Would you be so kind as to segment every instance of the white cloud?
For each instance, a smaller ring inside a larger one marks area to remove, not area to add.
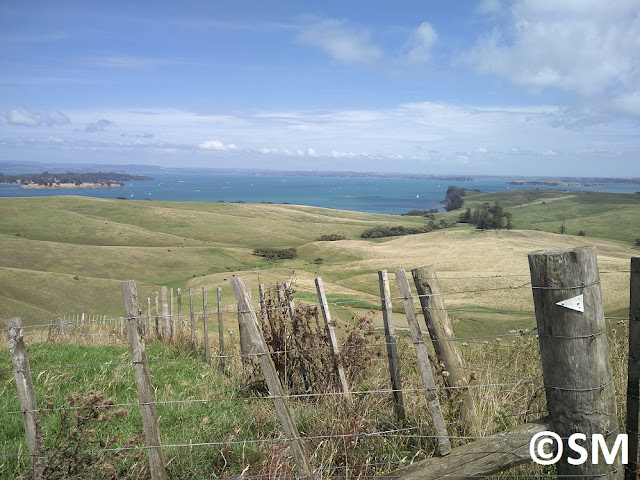
[[[488,150],[484,147],[481,146],[475,149],[476,154],[477,153],[488,153]]]
[[[423,64],[428,62],[432,56],[432,50],[437,40],[437,34],[433,26],[427,22],[423,22],[419,27],[412,31],[403,49],[405,53],[404,57],[409,63],[418,64]]]
[[[8,125],[35,127],[44,125],[49,126],[70,124],[70,120],[68,116],[62,112],[53,110],[49,110],[42,113],[36,112],[23,108],[16,108],[8,111],[5,115]]]
[[[239,150],[235,144],[230,144],[226,145],[218,140],[209,140],[204,142],[203,142],[198,145],[200,149],[207,150],[218,151],[222,151]]]
[[[369,30],[355,27],[342,20],[332,19],[324,19],[308,26],[301,31],[296,39],[300,42],[319,48],[336,60],[346,64],[371,64],[382,56],[381,50],[373,44]]]
[[[354,158],[355,154],[351,152],[343,152],[332,150],[329,155],[332,158],[338,159],[347,158]]]
[[[623,0],[615,2],[583,1],[518,0],[512,4],[507,25],[481,38],[467,55],[466,60],[482,73],[495,74],[508,78],[514,83],[534,91],[549,88],[559,88],[589,99],[599,99],[619,109],[615,101],[640,93],[640,4],[635,0]],[[640,111],[633,108],[628,114],[639,115]],[[487,8],[494,2],[485,2]]]
[[[557,156],[557,153],[555,151],[551,150],[547,150],[543,152],[542,151],[542,155],[547,156]]]
[[[308,147],[306,153],[309,157],[313,157],[316,158],[320,157],[320,153],[319,155],[313,148],[309,147],[309,149]]]

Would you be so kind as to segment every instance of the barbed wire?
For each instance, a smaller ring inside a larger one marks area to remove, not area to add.
[[[278,395],[233,396],[225,397],[220,396],[203,399],[165,400],[158,400],[151,402],[130,402],[93,405],[89,408],[106,409],[137,406],[154,405],[158,406],[167,405],[209,403],[221,401],[243,401],[289,399],[303,399],[329,397],[346,396],[346,392],[319,392],[315,393],[309,393]],[[455,386],[437,386],[433,388],[417,388],[389,389],[350,391],[349,395],[391,394],[395,392],[410,393],[417,393],[461,390],[494,387],[517,386],[535,384],[534,379],[525,379],[518,382],[495,383],[485,384],[474,384]],[[0,414],[17,414],[60,411],[70,411],[87,409],[87,406],[73,406],[67,407],[61,407],[41,408],[33,410],[17,410],[0,412]]]

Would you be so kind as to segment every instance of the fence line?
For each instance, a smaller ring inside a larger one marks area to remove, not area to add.
[[[206,399],[162,400],[150,402],[135,402],[92,406],[92,408],[113,408],[126,406],[194,404],[221,401],[237,401],[315,398],[345,396],[345,391],[242,397],[233,396],[227,397],[216,396]],[[533,330],[507,334],[435,339],[431,342],[458,342],[521,350],[534,350],[534,346],[500,344],[501,339],[528,337],[555,339],[593,339],[606,333],[606,329],[586,335],[573,336],[541,335]],[[573,388],[536,382],[540,375],[517,382],[470,384],[455,386],[436,386],[435,391],[448,391],[532,385],[542,388],[575,392],[587,392],[606,389],[613,381],[588,388]],[[150,446],[139,446],[91,450],[83,453],[108,452],[127,450],[143,450],[269,442],[274,441],[290,441],[294,438],[265,438],[245,440]],[[521,289],[532,282],[528,282],[523,285],[393,297],[384,297],[379,300],[419,299],[467,293],[479,293],[492,291]],[[390,435],[421,428],[409,427],[404,429],[336,435],[298,436],[294,439],[306,440]],[[87,326],[92,323],[102,325],[108,322],[124,322],[124,317],[110,319],[104,318],[74,322],[61,322],[49,324],[26,326],[22,328],[53,327],[72,325]],[[354,391],[350,395],[392,394],[396,392],[421,393],[435,390],[431,388],[403,388]],[[94,364],[64,365],[42,369],[32,369],[33,373],[67,368],[76,369],[95,367],[112,367],[124,365],[133,365],[131,361]],[[390,342],[339,346],[341,349],[362,348],[377,348],[392,345],[412,346],[420,342]],[[443,311],[457,311],[482,314],[535,315],[535,312],[480,311],[442,308]],[[600,282],[565,287],[543,286],[531,286],[532,290],[556,291],[577,289],[596,285]],[[199,357],[179,358],[169,359],[147,359],[136,364],[158,364],[181,361],[202,361]],[[298,305],[299,308],[327,305],[341,305],[359,303],[371,303],[375,298],[368,300],[355,300]],[[266,353],[270,356],[331,349],[326,346],[306,349],[287,349]],[[504,438],[499,436],[445,435],[448,439],[472,440]],[[482,371],[489,375],[511,375],[503,371],[484,370],[450,363],[451,367]],[[393,435],[399,438],[441,439],[443,435]],[[446,422],[447,425],[476,422],[504,417],[495,415],[490,417],[481,417],[473,420]],[[212,356],[211,358],[225,359],[255,357],[255,353]],[[64,407],[34,409],[38,412],[77,410],[85,407]],[[441,279],[470,278],[496,278],[521,276],[525,275],[501,275],[485,277],[441,277]],[[528,410],[507,416],[519,417],[544,412]],[[313,472],[338,468],[351,469],[350,465],[313,469]],[[229,308],[228,313],[247,313],[251,310]],[[2,411],[0,414],[24,414],[32,411]],[[580,478],[611,475],[611,472],[597,475],[581,474]],[[382,478],[409,478],[405,475],[383,475]],[[139,317],[142,322],[155,316],[147,314]],[[525,478],[540,478],[540,475],[514,475]],[[28,454],[0,455],[4,458],[14,456],[31,456]],[[603,317],[616,320],[630,320],[624,317]],[[273,307],[268,311],[279,311],[282,307]],[[606,272],[601,274],[616,273],[625,273],[624,271]],[[482,478],[492,478],[492,475],[482,475]],[[374,463],[360,466],[374,467]],[[208,315],[205,310],[199,317]],[[386,462],[379,465],[388,465],[394,462]],[[166,315],[172,319],[177,315]],[[489,343],[489,338],[497,341]],[[336,479],[341,476],[330,475]],[[611,357],[621,359],[629,357]],[[359,478],[368,478],[365,474]],[[465,474],[465,478],[474,478]],[[621,394],[616,396],[631,396]],[[252,476],[242,476],[246,479]]]
[[[90,323],[94,323],[98,324],[108,322],[114,322],[123,321],[125,317],[117,317],[113,318],[101,319],[59,322],[45,324],[27,325],[22,326],[22,330],[36,328],[55,327],[61,325],[85,325]],[[509,290],[522,288],[530,284],[530,281],[520,285],[503,287],[445,292],[434,294],[411,295],[411,298],[417,299],[434,296],[441,296],[454,295],[468,293],[480,293],[490,291]],[[439,276],[440,280],[463,279],[490,279],[516,277],[528,277],[530,274],[498,274],[487,276],[455,276],[453,277]],[[383,298],[372,295],[371,299],[353,300],[348,300],[332,302],[326,304],[335,306],[348,305],[355,303],[364,303],[381,302]],[[226,313],[248,313],[236,310],[235,305],[229,305],[221,308]],[[312,302],[296,305],[300,308],[305,307],[322,307],[322,302]],[[630,270],[623,270],[619,271],[600,271],[599,274],[609,274],[630,273]],[[535,315],[534,311],[530,313],[516,312],[486,312],[489,313],[495,313],[531,315]],[[181,316],[177,314],[166,314],[167,318],[177,318]],[[403,296],[387,298],[389,300],[403,300]],[[568,289],[582,288],[583,285],[572,287],[562,287]],[[281,309],[279,306],[269,309],[273,311]],[[145,319],[155,317],[151,316],[143,315]],[[446,309],[449,311],[462,311],[464,310]],[[81,314],[67,314],[72,316],[76,316]],[[90,315],[102,315],[100,314],[87,314]],[[629,318],[618,318],[627,320]],[[6,327],[0,330],[7,330]],[[202,316],[203,313],[197,315]],[[483,313],[479,311],[476,313]]]

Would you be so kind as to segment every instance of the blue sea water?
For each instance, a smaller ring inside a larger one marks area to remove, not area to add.
[[[466,181],[356,177],[286,176],[255,174],[180,173],[146,173],[155,180],[148,181],[125,182],[124,188],[99,189],[30,190],[11,185],[0,185],[0,197],[26,197],[60,195],[75,195],[105,198],[125,197],[132,200],[203,201],[210,202],[223,201],[227,202],[242,201],[249,203],[271,202],[297,204],[363,212],[400,214],[412,209],[423,209],[442,208],[441,202],[445,197],[447,188],[452,184],[467,189],[494,192],[512,189],[534,189],[540,187],[507,185],[509,181],[519,179],[506,177],[479,177],[472,181]],[[640,185],[615,183],[592,188],[588,190],[624,193],[633,193],[640,190]],[[559,190],[584,190],[587,188],[554,187]]]

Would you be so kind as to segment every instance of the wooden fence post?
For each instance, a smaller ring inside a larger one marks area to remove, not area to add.
[[[431,369],[428,356],[418,321],[411,291],[407,276],[405,270],[402,269],[395,272],[400,293],[403,297],[403,303],[411,333],[418,363],[419,368],[426,391],[426,395],[431,413],[439,445],[441,455],[446,455],[451,452],[451,446],[443,416],[438,396],[438,390]]]
[[[149,337],[151,333],[151,329],[150,331],[151,325],[151,300],[149,296],[147,299],[147,309],[146,324],[145,333],[147,337]]]
[[[350,393],[348,384],[340,356],[340,348],[338,344],[332,321],[330,312],[323,285],[322,279],[319,276],[315,281],[316,288],[325,325],[325,329],[334,360],[334,364],[338,374],[342,390],[345,397],[349,402],[353,401]]]
[[[241,359],[243,366],[248,366],[248,359],[247,355],[251,353],[251,339],[247,330],[246,325],[243,319],[245,313],[238,302],[237,307],[237,315],[239,331],[239,339],[241,354],[242,355]],[[251,302],[251,292],[247,288],[247,294],[249,298],[249,302]]]
[[[140,405],[146,442],[148,447],[148,453],[151,477],[154,480],[167,480],[167,475],[165,470],[164,455],[162,450],[152,383],[147,362],[145,340],[139,336],[139,324],[140,308],[138,304],[136,285],[134,281],[127,281],[122,283],[122,290],[132,355],[132,361]]]
[[[292,288],[290,282],[284,282],[284,289],[285,299],[287,303],[287,306],[290,318],[293,319],[295,311],[295,306],[293,296]]]
[[[466,387],[469,383],[468,378],[465,378],[465,370],[462,356],[458,347],[450,320],[447,313],[436,273],[430,265],[412,270],[412,274],[424,316],[427,328],[438,360],[444,364],[449,376],[445,378],[446,386],[455,387],[461,398],[460,412],[464,431],[473,432],[473,423],[476,419],[475,409],[471,392]]]
[[[203,306],[203,337],[205,353],[205,362],[209,363],[210,361],[209,339],[208,324],[208,315],[207,294],[206,287],[202,286]]]
[[[177,330],[176,334],[179,339],[182,339],[183,331],[182,307],[182,301],[181,288],[177,288]]]
[[[194,348],[196,344],[195,325],[195,321],[194,298],[194,293],[193,288],[190,287],[189,290],[190,317],[190,327],[191,339],[191,343]]]
[[[173,288],[170,288],[170,302],[169,317],[170,333],[169,335],[172,342],[174,338],[175,327],[174,304],[174,292]]]
[[[219,350],[220,360],[219,364],[222,371],[224,372],[225,368],[225,363],[224,333],[222,307],[222,288],[217,286],[217,316],[218,324],[219,346]]]
[[[22,333],[20,318],[11,318],[6,320],[9,339],[8,343],[13,365],[13,369],[23,420],[33,471],[34,480],[44,479],[44,473],[47,463],[44,438],[42,434],[37,405],[26,347]]]
[[[161,289],[162,326],[162,338],[165,342],[169,340],[169,317],[168,294],[168,290],[166,286],[162,286]]]
[[[159,317],[160,313],[159,306],[159,294],[156,290],[155,295],[155,332],[156,338],[161,338],[161,335],[159,323]]]
[[[266,344],[262,334],[257,327],[257,318],[251,304],[250,298],[240,277],[235,277],[230,283],[237,299],[239,307],[244,313],[241,318],[247,329],[251,343],[251,353],[255,355],[260,365],[275,406],[277,415],[282,425],[294,458],[300,477],[311,479],[316,478],[313,474],[299,434],[289,408],[288,402],[269,353],[266,348]]]
[[[284,288],[283,284],[279,283],[276,283],[277,297],[278,304],[280,307],[280,304],[284,301],[285,297],[284,292]]]
[[[266,297],[265,288],[264,284],[259,284],[258,288],[259,290],[259,302],[261,313],[262,330],[264,333],[266,323],[268,318],[266,306]]]
[[[394,408],[397,420],[403,423],[406,417],[403,399],[401,378],[397,347],[395,333],[393,318],[390,288],[387,271],[385,270],[378,270],[381,302],[384,326],[386,347],[394,402]]]
[[[608,344],[599,280],[595,247],[580,247],[564,250],[540,251],[529,254],[529,262],[547,403],[552,430],[564,439],[575,433],[585,434],[588,440],[582,444],[588,452],[592,452],[591,437],[594,433],[603,435],[610,451],[619,432],[616,411],[614,381],[610,364]],[[598,464],[587,461],[580,465],[573,465],[568,462],[570,450],[564,447],[565,453],[556,465],[558,476],[592,477],[601,476],[618,479],[623,477],[620,455],[616,455],[613,464],[609,465],[601,457]]]
[[[629,337],[628,377],[627,390],[627,406],[626,431],[628,435],[629,461],[625,468],[625,480],[637,479],[640,473],[638,455],[640,424],[640,256],[631,258],[630,279]]]

